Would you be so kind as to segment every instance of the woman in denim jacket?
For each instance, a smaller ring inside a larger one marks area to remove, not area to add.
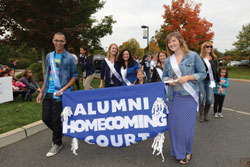
[[[171,155],[175,157],[181,164],[187,164],[191,160],[192,150],[192,146],[195,128],[196,113],[198,109],[199,103],[199,90],[198,81],[203,80],[206,76],[205,67],[199,55],[196,53],[188,50],[188,48],[182,36],[178,32],[174,32],[167,35],[166,41],[168,57],[165,61],[164,66],[163,77],[163,81],[167,81],[169,85],[167,94],[169,101],[168,105],[169,107],[168,123],[170,139],[171,143]]]

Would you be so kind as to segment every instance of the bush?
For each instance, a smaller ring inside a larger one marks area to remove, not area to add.
[[[32,71],[32,74],[35,80],[38,81],[43,81],[43,76],[42,67],[42,63],[35,63],[31,64],[28,68]]]
[[[23,58],[22,59],[18,59],[17,63],[16,64],[16,69],[25,69],[31,65],[31,61],[29,59]]]

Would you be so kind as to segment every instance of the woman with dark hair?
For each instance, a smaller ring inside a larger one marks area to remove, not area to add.
[[[32,71],[29,69],[25,69],[23,76],[19,81],[26,85],[26,89],[28,89],[27,95],[25,96],[27,96],[27,100],[32,101],[31,95],[36,91],[40,91],[40,88],[38,84],[33,80]]]
[[[82,79],[83,83],[85,82],[86,74],[85,63],[86,65],[86,60],[88,53],[88,47],[86,46],[81,46],[80,49],[80,53],[79,60],[78,62],[82,70]]]
[[[206,78],[202,81],[199,82],[200,92],[199,96],[200,100],[200,109],[199,107],[200,117],[199,122],[208,121],[208,114],[212,101],[213,88],[215,88],[215,82],[219,82],[219,78],[217,72],[217,61],[216,63],[217,57],[214,52],[213,48],[213,44],[211,41],[207,41],[202,44],[200,56],[201,57],[206,68],[206,74],[207,72]],[[204,104],[205,102],[205,106]]]
[[[151,77],[151,82],[160,82],[162,81],[162,77],[164,65],[164,62],[167,57],[167,52],[163,50],[159,52],[157,58],[156,66],[153,70],[152,79]]]
[[[83,84],[84,88],[84,90],[95,89],[90,85],[93,79],[94,79],[95,73],[95,68],[93,62],[93,56],[89,54],[87,55],[86,56],[84,68],[86,69],[86,77]]]
[[[169,33],[166,39],[166,45],[168,56],[164,63],[163,80],[164,81],[168,82],[168,91],[167,95],[168,99],[168,107],[169,111],[168,118],[168,123],[169,133],[171,144],[171,155],[175,157],[179,162],[181,164],[187,164],[190,162],[192,154],[192,148],[195,128],[196,114],[198,110],[199,104],[199,87],[197,81],[203,80],[206,76],[205,67],[199,55],[195,52],[189,51],[187,46],[182,36],[177,32]]]
[[[133,84],[134,84],[137,79],[136,72],[139,68],[140,69],[139,65],[134,59],[131,53],[128,49],[125,49],[121,51],[118,57],[118,61],[119,73],[121,74],[122,78],[122,85],[126,85],[129,86]]]
[[[103,88],[103,82],[105,79],[105,87],[111,87],[120,86],[122,81],[121,77],[117,71],[117,62],[118,52],[118,48],[117,44],[113,43],[109,45],[108,51],[106,57],[102,62],[101,69],[101,78],[99,88]]]
[[[151,78],[150,68],[150,64],[148,60],[149,60],[149,56],[148,55],[144,55],[141,63],[141,67],[144,71],[146,75],[148,82],[150,82]]]

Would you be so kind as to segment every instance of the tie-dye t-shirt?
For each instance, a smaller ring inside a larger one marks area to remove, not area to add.
[[[48,91],[46,92],[50,93],[54,93],[55,92],[55,88],[51,69],[50,67],[50,71],[49,84]],[[64,53],[58,53],[60,54],[56,53],[55,55],[55,59],[56,69],[57,75],[59,75],[59,69],[62,57],[62,54]]]

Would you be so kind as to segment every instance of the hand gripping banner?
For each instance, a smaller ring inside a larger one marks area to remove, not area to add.
[[[128,146],[155,136],[167,130],[167,110],[165,102],[166,98],[164,90],[164,84],[160,82],[147,84],[130,86],[125,86],[109,88],[91,90],[67,92],[64,93],[62,98],[63,106],[63,134],[75,138],[83,140],[90,144],[96,144],[102,147],[110,146],[115,147],[121,147]]]

